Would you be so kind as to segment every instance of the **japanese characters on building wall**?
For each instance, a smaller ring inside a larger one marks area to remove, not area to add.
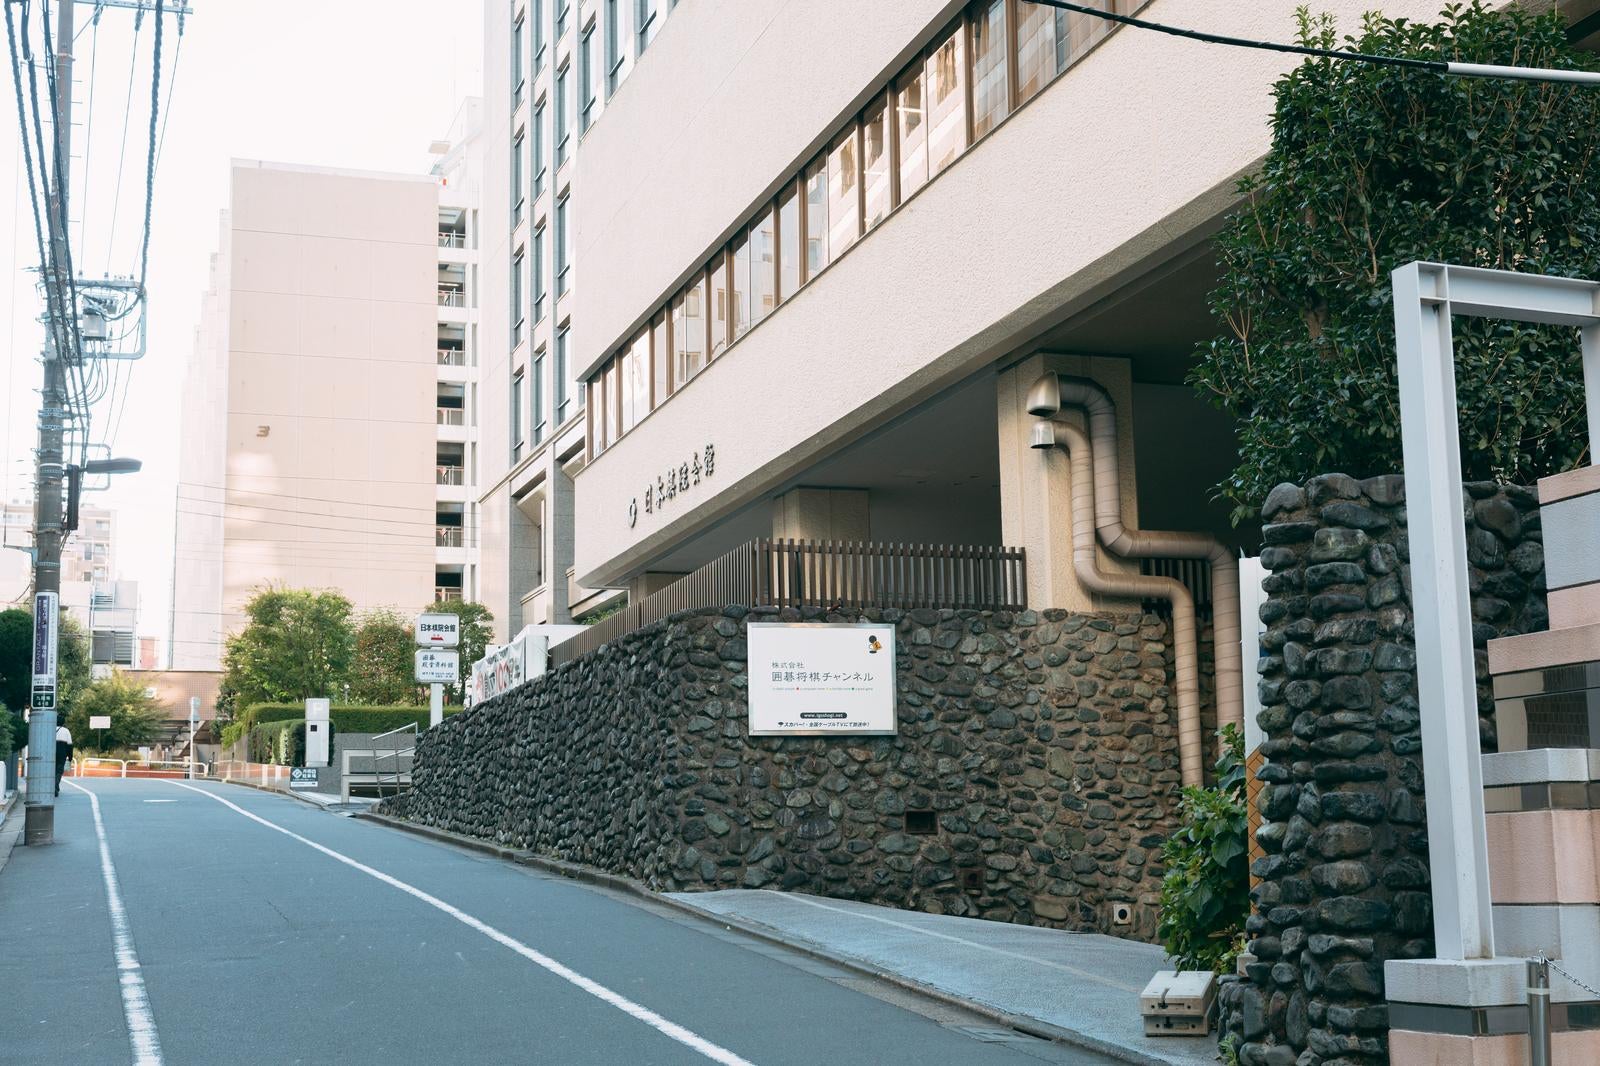
[[[652,481],[647,481],[642,496],[644,514],[652,514],[664,510],[680,494],[687,493],[703,479],[713,475],[715,468],[715,446],[708,443],[687,460],[675,466],[670,466]],[[636,496],[628,505],[628,519],[630,528],[636,524],[640,510],[640,498]]]

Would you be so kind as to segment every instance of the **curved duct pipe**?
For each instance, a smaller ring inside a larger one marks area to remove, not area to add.
[[[1182,583],[1172,578],[1145,575],[1111,574],[1099,570],[1096,558],[1094,516],[1098,496],[1092,472],[1093,447],[1084,432],[1067,423],[1044,421],[1035,425],[1031,442],[1032,448],[1064,447],[1072,465],[1071,505],[1074,572],[1083,586],[1093,592],[1119,597],[1168,599],[1172,602],[1176,695],[1181,772],[1184,785],[1203,784],[1203,749],[1199,689],[1199,644],[1196,614],[1192,595]]]
[[[1027,401],[1028,412],[1049,419],[1065,405],[1085,410],[1089,423],[1095,486],[1095,525],[1102,544],[1112,553],[1127,558],[1165,557],[1207,559],[1211,566],[1214,648],[1218,726],[1242,725],[1244,707],[1238,561],[1235,555],[1210,535],[1188,532],[1163,532],[1128,529],[1122,522],[1115,404],[1103,388],[1090,380],[1065,375],[1045,374],[1030,388]]]

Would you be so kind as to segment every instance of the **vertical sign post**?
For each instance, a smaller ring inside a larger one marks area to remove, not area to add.
[[[188,776],[191,780],[195,777],[196,740],[200,698],[192,695],[189,702],[189,717],[190,735]]]
[[[415,625],[415,641],[419,648],[415,658],[415,677],[418,683],[430,683],[430,728],[441,724],[443,716],[443,689],[445,670],[450,674],[449,683],[458,683],[459,669],[456,652],[450,650],[447,655],[435,653],[430,649],[454,649],[458,647],[460,635],[459,616],[453,614],[425,613],[419,616]]]
[[[53,790],[55,767],[55,737],[57,722],[57,658],[59,615],[59,595],[51,590],[35,593],[34,611],[31,706],[27,769],[28,784],[26,805],[37,810],[36,820],[29,823],[28,843],[48,843],[53,837]],[[51,809],[47,817],[41,808]]]

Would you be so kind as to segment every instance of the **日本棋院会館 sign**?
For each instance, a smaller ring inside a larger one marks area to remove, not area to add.
[[[749,735],[896,734],[895,661],[894,626],[881,624],[753,623],[748,624]]]

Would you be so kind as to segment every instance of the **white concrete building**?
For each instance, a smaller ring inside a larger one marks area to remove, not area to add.
[[[439,160],[432,175],[379,174],[247,161],[234,162],[231,210],[226,213],[185,390],[170,663],[177,670],[216,670],[226,636],[242,625],[241,609],[254,591],[267,585],[338,589],[359,609],[390,608],[411,614],[437,599],[473,598],[477,582],[475,476],[477,385],[476,226],[478,101],[465,104],[448,141],[434,144]]]
[[[1122,514],[1130,526],[1207,532],[1241,548],[1224,510],[1206,495],[1234,461],[1230,425],[1182,383],[1198,342],[1216,334],[1203,300],[1216,275],[1209,239],[1237,199],[1236,182],[1268,149],[1272,82],[1296,60],[1273,53],[1211,47],[1014,0],[754,3],[682,3],[577,152],[576,257],[602,284],[577,287],[573,347],[588,394],[588,462],[575,474],[575,577],[584,584],[650,590],[756,537],[1022,547],[1026,552],[1029,607],[1094,605],[1071,571],[1066,456],[1032,449],[1025,394],[1048,371],[1091,378],[1117,406]],[[1117,1],[1116,10],[1198,29],[1266,40],[1293,34],[1293,0],[1248,4]],[[1386,4],[1388,15],[1435,16],[1434,0]],[[1337,0],[1325,7],[1353,27],[1362,4]]]
[[[486,393],[481,458],[483,576],[480,595],[493,611],[497,636],[504,640],[527,624],[562,623],[620,598],[613,590],[584,588],[573,580],[573,477],[585,458],[584,398],[572,336],[580,274],[574,262],[575,163],[585,138],[676,8],[674,0],[486,0],[485,42],[482,379]]]
[[[1015,0],[858,2],[486,0],[484,392],[483,459],[483,592],[503,637],[531,621],[564,621],[625,589],[635,602],[758,538],[1022,549],[1028,607],[1128,606],[1126,597],[1086,591],[1073,570],[1068,456],[1035,448],[1027,394],[1042,378],[1062,373],[1096,383],[1116,406],[1115,501],[1127,526],[1211,534],[1231,553],[1249,547],[1208,492],[1234,464],[1232,425],[1183,383],[1198,344],[1218,333],[1205,299],[1217,276],[1211,239],[1269,146],[1273,82],[1298,61],[1283,54],[1209,46]],[[1293,36],[1294,0],[1253,3],[1110,0],[1115,11],[1202,30],[1267,40]],[[1209,607],[1204,566],[1099,556],[1110,572],[1173,574]],[[1395,0],[1386,15],[1432,20],[1438,0]],[[1332,0],[1323,7],[1350,28],[1365,10],[1356,0]]]

